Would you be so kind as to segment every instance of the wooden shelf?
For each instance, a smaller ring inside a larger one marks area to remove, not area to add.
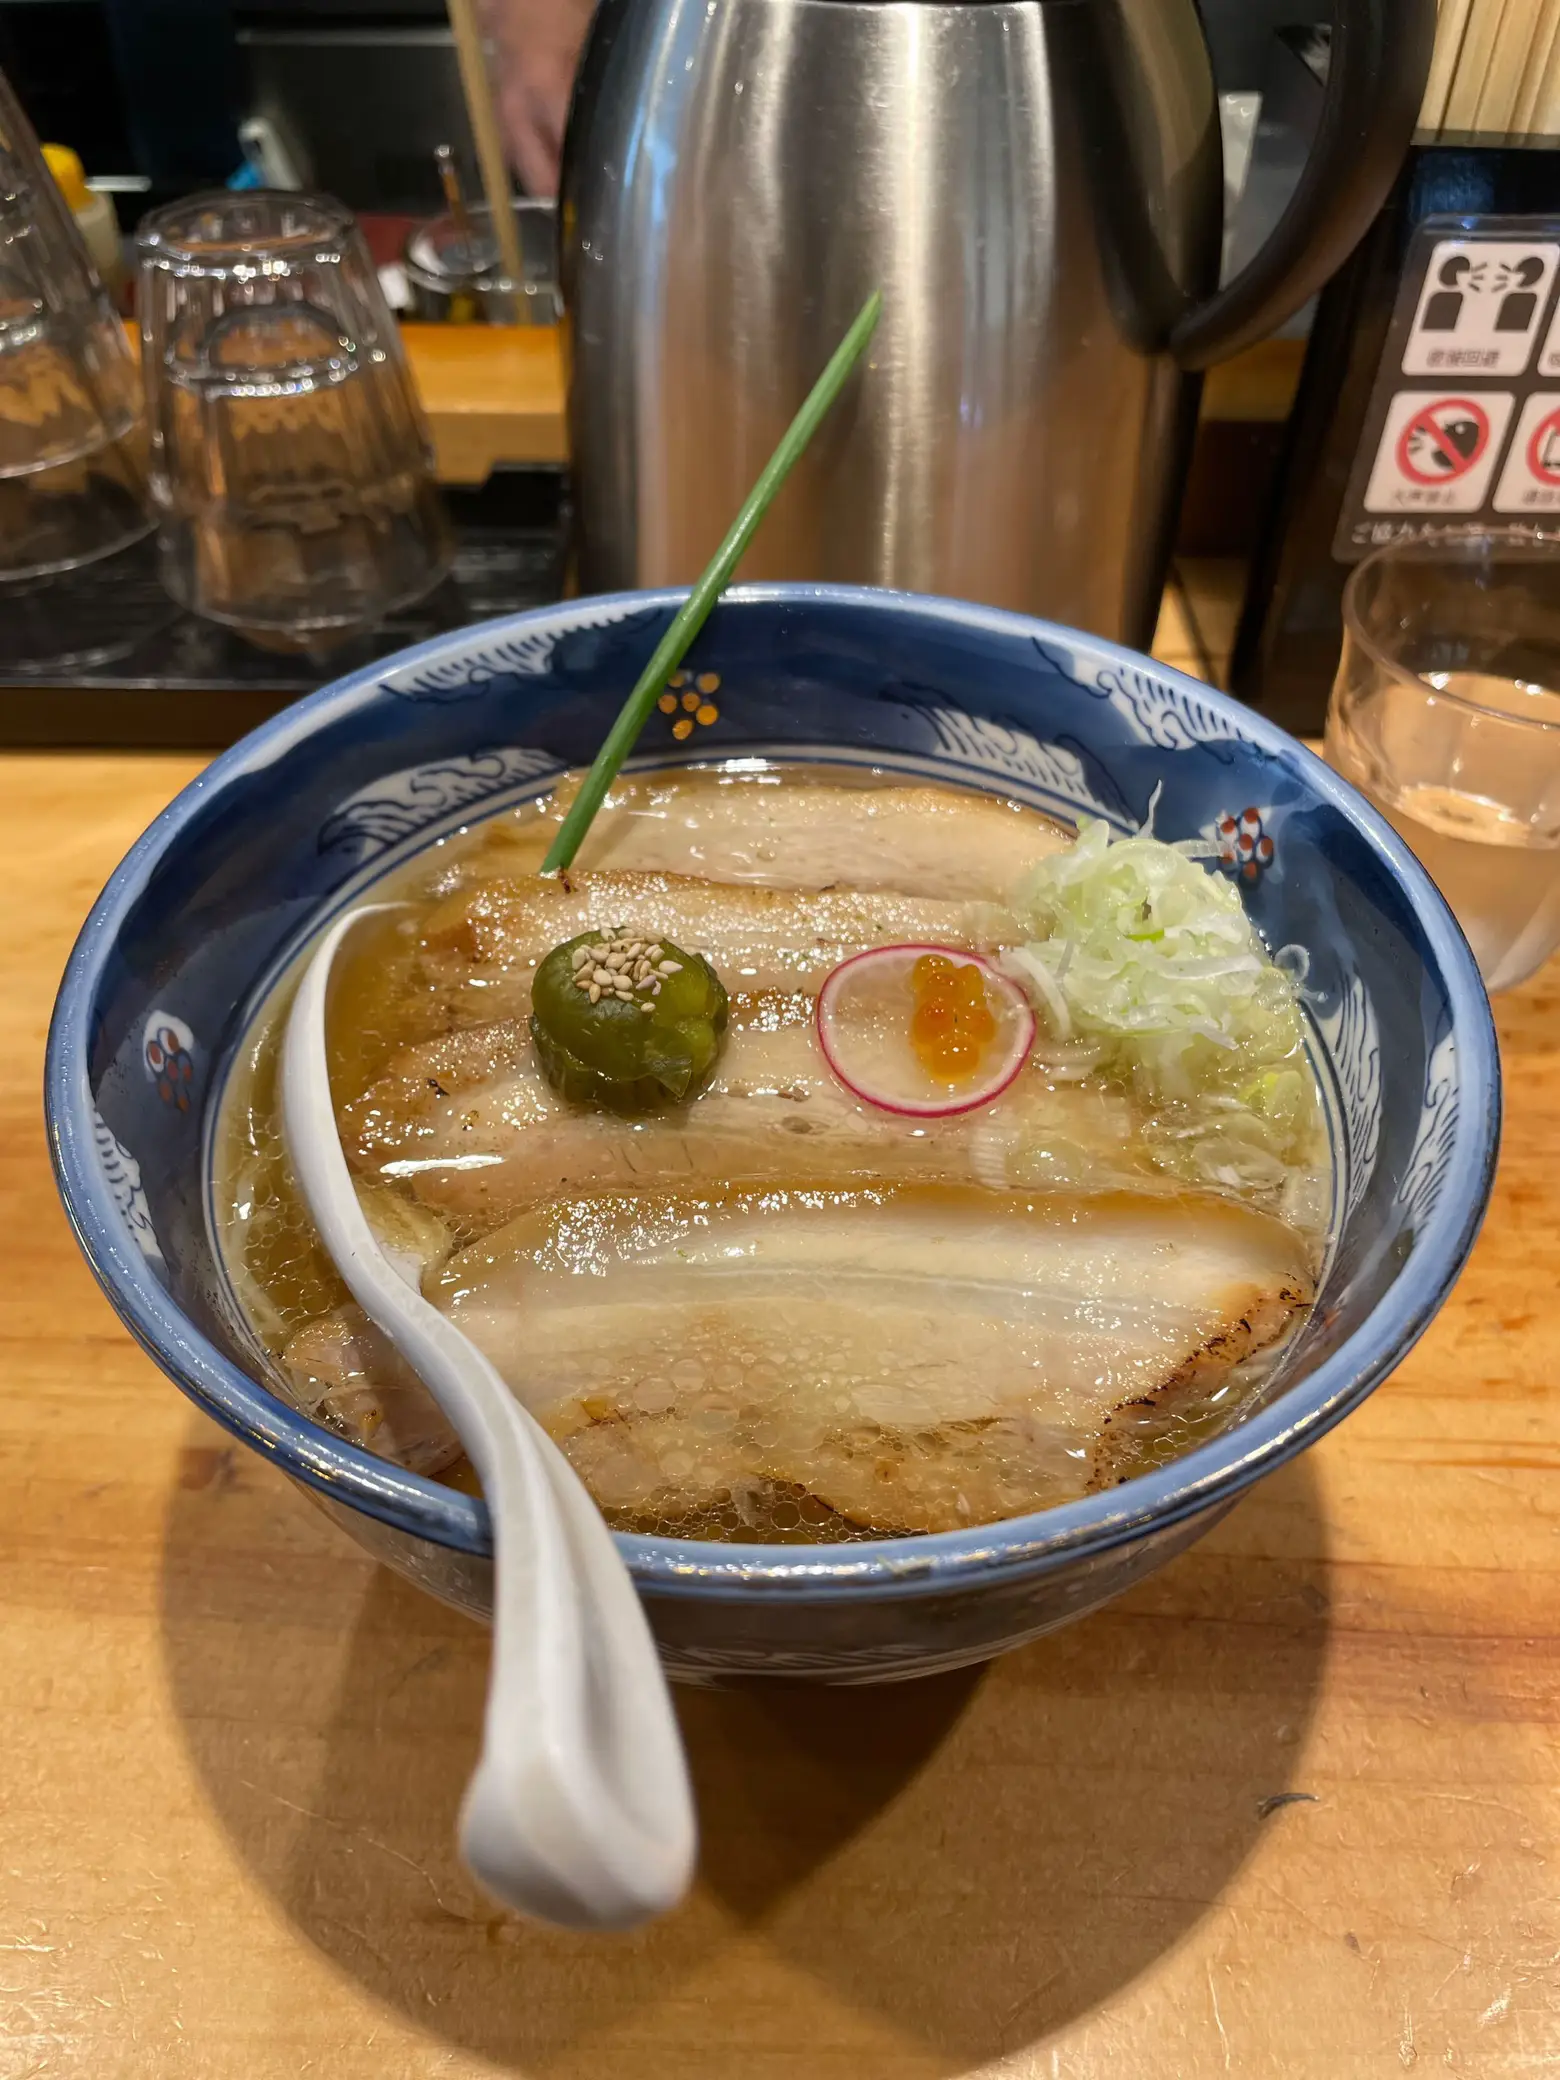
[[[500,464],[561,463],[566,457],[565,400],[561,327],[496,328],[480,325],[409,324],[402,328],[404,344],[431,429],[440,479],[450,483],[479,484]]]
[[[406,348],[432,430],[441,478],[454,483],[481,483],[494,466],[503,463],[562,463],[566,458],[565,382],[561,327],[530,327],[517,329],[420,324],[403,327]],[[1305,341],[1284,339],[1264,342],[1208,374],[1201,413],[1205,420],[1280,423],[1288,416],[1305,351]]]
[[[1287,419],[1294,399],[1307,346],[1305,339],[1279,338],[1262,342],[1209,371],[1204,388],[1201,415],[1203,419],[1249,423],[1280,423]]]
[[[563,327],[547,326],[511,328],[413,323],[402,326],[402,338],[429,423],[441,481],[480,485],[495,466],[506,464],[562,464],[567,456]],[[1201,413],[1204,419],[1277,422],[1288,416],[1304,353],[1303,340],[1268,340],[1208,374]],[[128,327],[133,345],[140,345],[134,327]]]

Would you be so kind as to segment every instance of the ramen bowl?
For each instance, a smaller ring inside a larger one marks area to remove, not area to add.
[[[1203,685],[1096,638],[992,610],[899,594],[808,586],[749,586],[725,597],[688,662],[719,683],[691,737],[657,713],[638,748],[644,766],[761,759],[866,766],[994,793],[1060,816],[1206,841],[1270,946],[1297,943],[1310,952],[1306,1013],[1335,1156],[1332,1240],[1318,1304],[1255,1403],[1223,1433],[1146,1475],[1047,1512],[957,1532],[832,1546],[722,1544],[625,1534],[619,1541],[673,1675],[693,1681],[768,1675],[853,1683],[907,1677],[993,1656],[1096,1607],[1182,1551],[1257,1482],[1347,1415],[1411,1347],[1443,1301],[1473,1242],[1487,1197],[1498,1135],[1498,1067],[1488,1004],[1469,950],[1434,887],[1386,823],[1297,741]],[[588,763],[681,596],[667,592],[578,601],[449,635],[337,682],[269,722],[211,765],[139,840],[91,911],[65,974],[49,1039],[47,1101],[59,1187],[82,1248],[129,1331],[196,1403],[286,1473],[368,1551],[448,1602],[486,1614],[491,1594],[490,1525],[481,1501],[377,1457],[298,1413],[243,1321],[213,1243],[212,1140],[225,1075],[249,1018],[306,938],[422,846],[545,791],[565,767]]]

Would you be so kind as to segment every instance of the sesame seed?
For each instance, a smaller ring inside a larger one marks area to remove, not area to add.
[[[663,981],[682,971],[683,963],[667,956],[663,942],[628,937],[625,928],[618,928],[571,951],[572,981],[595,1004],[604,997],[628,1004],[637,1003],[648,1015],[652,1000],[660,994]]]

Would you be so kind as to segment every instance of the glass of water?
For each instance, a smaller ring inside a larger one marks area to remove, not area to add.
[[[449,568],[451,545],[425,427],[394,325],[367,248],[349,212],[327,196],[257,191],[196,196],[145,219],[139,239],[143,364],[164,582],[181,604],[273,648],[319,649],[368,628],[429,591]]]
[[[1560,535],[1529,529],[1471,530],[1406,538],[1376,552],[1357,567],[1344,593],[1344,646],[1326,725],[1326,758],[1388,817],[1436,881],[1462,926],[1490,991],[1512,987],[1530,976],[1560,944]]]

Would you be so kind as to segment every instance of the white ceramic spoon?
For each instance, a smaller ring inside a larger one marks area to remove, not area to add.
[[[325,1017],[332,958],[357,921],[393,905],[349,912],[328,931],[303,976],[288,1021],[282,1057],[282,1110],[285,1137],[299,1187],[326,1248],[359,1305],[414,1369],[450,1420],[479,1476],[492,1520],[494,1551],[493,1647],[482,1756],[462,1804],[460,1847],[471,1870],[496,1897],[537,1918],[573,1928],[627,1928],[675,1904],[689,1884],[696,1844],[694,1812],[679,1733],[646,1618],[610,1531],[567,1460],[463,1332],[420,1295],[416,1265],[382,1250],[360,1207],[339,1139],[329,1084]]]

